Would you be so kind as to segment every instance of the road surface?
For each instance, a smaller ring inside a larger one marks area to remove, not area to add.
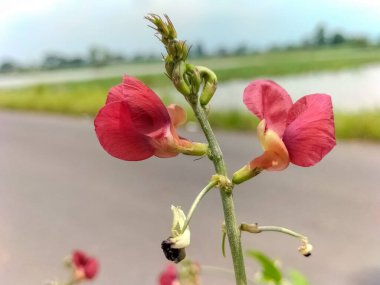
[[[0,284],[19,285],[42,284],[45,280],[57,278],[63,281],[67,274],[61,265],[62,258],[76,248],[84,249],[101,259],[101,273],[94,284],[103,285],[135,284],[142,285],[155,285],[158,273],[166,264],[159,243],[169,235],[171,220],[170,204],[181,205],[186,211],[200,189],[205,185],[213,172],[210,162],[205,158],[196,161],[191,157],[181,156],[169,159],[152,158],[142,162],[126,162],[109,157],[99,145],[94,133],[91,119],[15,113],[1,111],[0,116]],[[282,172],[261,174],[255,179],[235,188],[234,196],[239,221],[284,226],[307,235],[314,246],[313,257],[305,258],[297,252],[298,243],[296,239],[276,233],[243,234],[244,248],[261,250],[281,260],[284,268],[296,268],[307,275],[313,285],[378,285],[380,281],[380,145],[368,143],[339,142],[337,147],[320,164],[311,168],[290,167]],[[222,258],[220,249],[222,213],[218,190],[213,190],[201,203],[191,222],[192,243],[187,256],[204,264],[226,268],[231,268],[230,257]],[[256,138],[250,133],[220,133],[218,135],[231,173],[260,152]],[[216,273],[208,269],[204,271],[205,284],[233,284],[227,273]],[[247,259],[246,263],[250,277],[257,267],[255,262]],[[200,133],[183,133],[185,137],[202,140]]]

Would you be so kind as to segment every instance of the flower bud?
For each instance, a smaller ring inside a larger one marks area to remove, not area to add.
[[[204,85],[203,90],[200,96],[200,103],[202,106],[206,106],[209,102],[213,96],[217,88],[217,77],[213,71],[205,67],[201,66],[196,66],[199,71],[201,76],[204,81]]]
[[[194,66],[190,64],[186,64],[186,70],[185,77],[186,75],[190,86],[192,94],[198,94],[199,89],[202,81],[198,69]]]
[[[182,61],[180,62],[178,62],[175,66],[172,75],[172,79],[173,83],[178,91],[185,96],[189,96],[191,93],[190,87],[189,87],[184,79],[184,75],[186,70],[186,66],[184,62]]]
[[[173,59],[170,55],[167,55],[165,58],[165,68],[167,73],[170,78],[172,77],[172,75],[175,65],[175,63]]]
[[[171,40],[169,40],[167,45],[166,46],[167,51],[170,56],[172,56],[175,61],[184,61],[187,59],[188,53],[188,49],[187,45],[185,41]]]
[[[167,21],[166,23],[160,16],[150,13],[152,14],[148,14],[145,18],[151,22],[156,27],[151,27],[154,28],[157,32],[157,33],[161,35],[161,38],[158,38],[166,45],[170,40],[174,40],[177,36],[177,34],[173,24],[172,23],[170,19],[166,14],[165,17]]]
[[[217,88],[217,81],[215,80],[211,80],[205,82],[203,90],[200,96],[200,104],[203,106],[207,105],[213,96]]]

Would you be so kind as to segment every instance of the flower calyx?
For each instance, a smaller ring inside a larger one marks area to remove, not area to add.
[[[213,181],[217,182],[216,187],[219,188],[224,191],[230,193],[232,193],[233,188],[233,184],[230,179],[226,176],[218,174],[216,174],[212,176],[211,181]]]
[[[241,232],[242,231],[243,231],[251,233],[260,233],[261,231],[258,226],[258,223],[248,224],[242,223],[244,224],[241,224],[239,228]]]

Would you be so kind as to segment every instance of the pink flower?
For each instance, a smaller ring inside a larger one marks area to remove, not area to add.
[[[96,258],[90,257],[85,253],[82,251],[76,250],[78,251],[74,251],[72,255],[72,259],[74,270],[76,280],[89,279],[93,279],[96,275],[99,269],[99,265],[98,262]]]
[[[177,271],[175,266],[171,264],[170,264],[166,267],[165,271],[162,272],[159,277],[159,285],[178,285],[180,284],[178,278]]]
[[[207,150],[207,145],[199,143],[193,143],[177,135],[176,128],[186,121],[186,111],[179,106],[172,104],[166,108],[158,96],[150,89],[141,82],[133,77],[125,76],[122,83],[110,89],[105,105],[98,113],[95,119],[95,130],[101,145],[109,154],[122,160],[137,161],[146,159],[154,155],[163,158],[176,156],[179,153],[195,155],[204,155]]]
[[[317,163],[336,145],[331,97],[325,94],[316,94],[306,95],[293,104],[291,99],[285,90],[274,82],[269,80],[256,80],[249,84],[244,91],[244,96],[243,100],[248,109],[261,120],[257,128],[257,132],[260,143],[264,151],[262,155],[253,160],[247,165],[234,174],[233,181],[238,184],[252,177],[262,170],[282,170],[286,168],[290,162],[296,165],[306,167],[311,166]]]

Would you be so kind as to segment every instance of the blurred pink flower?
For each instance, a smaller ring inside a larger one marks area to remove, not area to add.
[[[99,270],[99,266],[98,262],[96,258],[90,257],[85,253],[82,251],[77,250],[73,252],[72,256],[72,260],[75,272],[75,276],[77,280],[86,279],[92,279],[95,277]]]
[[[160,274],[159,279],[159,285],[180,285],[176,268],[173,264],[169,264],[164,271]]]
[[[239,184],[244,172],[250,171],[273,170],[282,170],[286,168],[290,162],[296,165],[306,167],[311,166],[319,162],[335,145],[335,135],[334,122],[331,97],[325,94],[316,94],[306,95],[293,104],[291,98],[285,90],[274,82],[269,80],[256,80],[249,84],[244,91],[244,95],[243,100],[248,109],[261,120],[257,128],[258,137],[262,146],[264,153],[250,162],[245,168],[235,175],[235,179]]]
[[[154,155],[163,158],[176,156],[179,153],[183,153],[195,155],[204,155],[207,149],[207,145],[191,142],[178,136],[175,128],[186,122],[186,113],[184,109],[179,106],[174,104],[170,105],[166,108],[159,97],[155,93],[136,78],[125,76],[122,83],[111,88],[108,94],[105,106],[99,111],[95,119],[95,131],[102,147],[111,155],[120,159],[130,161],[137,161],[146,159]]]

